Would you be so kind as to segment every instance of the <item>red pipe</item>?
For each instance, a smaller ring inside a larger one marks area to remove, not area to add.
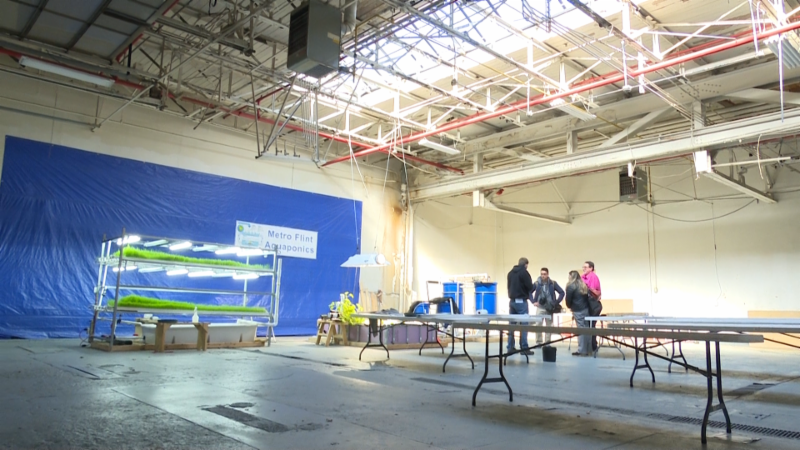
[[[586,83],[569,90],[548,96],[541,96],[528,100],[522,100],[495,111],[477,114],[448,123],[434,130],[413,133],[402,138],[403,142],[412,142],[441,133],[512,113],[520,109],[548,102],[619,82],[624,80],[624,74],[619,73],[594,82]],[[640,70],[630,70],[628,76],[632,78],[723,51],[754,42],[753,36],[748,36],[725,42],[725,43],[677,57],[648,66]],[[757,35],[755,39],[762,40],[783,33],[800,28],[800,22],[795,22],[784,26],[772,29]],[[377,152],[385,152],[391,144],[383,144],[353,154],[352,157],[361,157]],[[322,166],[326,166],[350,159],[351,155],[347,155],[327,162]]]
[[[252,120],[256,119],[253,114],[243,112],[239,110],[231,110],[227,108],[221,107],[205,101],[183,96],[181,99],[187,102],[208,108],[213,108],[234,115]],[[452,171],[458,173],[463,174],[462,170],[447,166],[440,163],[427,160],[410,155],[404,155],[405,159],[434,166],[446,170]],[[344,143],[348,143],[349,139],[327,133],[319,132],[319,135],[325,138]],[[286,124],[285,128],[291,129],[297,131],[305,131],[302,127],[291,124]],[[275,120],[270,119],[259,116],[258,120],[265,123],[275,124]],[[369,144],[353,141],[351,141],[352,144],[362,147],[369,147]]]
[[[128,48],[123,49],[120,53],[115,59],[119,63],[128,50],[130,48],[139,41],[143,35],[143,33],[137,36],[131,43]],[[179,3],[180,0],[176,0],[168,7],[163,11],[162,16],[167,14],[175,5]]]

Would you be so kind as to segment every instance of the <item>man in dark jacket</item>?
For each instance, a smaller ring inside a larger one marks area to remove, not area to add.
[[[528,302],[533,291],[533,284],[532,279],[528,271],[528,259],[523,257],[519,259],[519,264],[511,269],[508,275],[507,281],[509,300],[509,313],[513,315],[528,315]],[[521,332],[520,343],[523,353],[527,354],[531,354],[528,348],[527,332]],[[508,340],[508,351],[515,351],[515,340],[514,333],[510,332]]]
[[[540,277],[533,284],[533,305],[536,306],[536,315],[545,316],[550,316],[542,320],[539,324],[543,324],[547,326],[553,326],[553,316],[554,311],[564,298],[565,292],[556,281],[549,277],[549,268],[543,267],[540,271]],[[536,344],[542,344],[542,332],[536,332]],[[550,342],[551,338],[551,333],[545,333],[545,342]]]

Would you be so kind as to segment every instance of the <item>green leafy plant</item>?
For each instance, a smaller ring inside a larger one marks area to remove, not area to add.
[[[147,308],[152,309],[177,310],[188,310],[192,311],[196,307],[198,311],[219,312],[265,313],[266,309],[262,307],[250,307],[226,305],[209,305],[158,299],[135,295],[130,295],[124,297],[119,300],[119,307]],[[108,307],[114,307],[114,300],[109,300]]]
[[[338,312],[342,322],[348,325],[359,325],[365,321],[362,319],[352,317],[353,313],[364,311],[360,304],[355,304],[350,300],[354,298],[352,293],[346,291],[343,295],[343,300],[338,302],[332,302],[329,306],[329,310]]]
[[[168,253],[129,247],[125,247],[123,251],[124,257],[163,261],[203,264],[227,267],[257,268],[270,270],[270,265],[247,264],[237,261],[221,259],[199,258],[182,256]],[[119,250],[112,255],[118,258]]]

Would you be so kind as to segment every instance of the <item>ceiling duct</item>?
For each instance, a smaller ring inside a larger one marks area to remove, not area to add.
[[[343,37],[351,34],[355,32],[355,30],[357,19],[357,8],[358,0],[351,0],[350,3],[346,4],[343,10],[343,18],[341,30],[341,36]]]
[[[318,0],[308,0],[291,13],[290,20],[287,66],[290,70],[319,79],[332,72],[338,71],[339,66],[340,46],[342,27],[342,15],[339,9],[331,5],[325,4]]]

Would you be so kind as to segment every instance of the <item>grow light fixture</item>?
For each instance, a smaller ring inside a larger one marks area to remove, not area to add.
[[[143,267],[139,269],[140,274],[141,273],[148,273],[159,272],[164,270],[164,268],[160,266],[151,266],[149,267]]]
[[[248,280],[255,279],[259,278],[259,275],[255,273],[238,273],[233,276],[234,281],[235,280]]]
[[[249,248],[245,249],[240,249],[236,254],[241,257],[242,256],[263,256],[263,250],[255,248]]]
[[[216,250],[214,254],[221,255],[232,254],[236,254],[241,250],[237,247],[227,247],[229,248],[224,248]]]
[[[228,271],[225,271],[221,272],[214,272],[211,276],[215,278],[231,277],[236,274],[233,272]]]
[[[460,151],[454,148],[450,147],[434,142],[427,140],[427,138],[423,138],[423,139],[419,141],[419,144],[426,147],[445,153],[451,155],[457,155],[461,153]]]
[[[217,250],[220,246],[212,245],[203,245],[201,246],[193,247],[192,250],[194,252],[209,251],[213,251]]]
[[[128,235],[123,238],[119,238],[116,240],[116,244],[119,245],[136,243],[142,240],[140,236],[132,235]]]
[[[174,244],[170,245],[169,248],[171,251],[180,250],[188,248],[192,246],[192,243],[189,241],[183,241],[185,242],[181,242]]]
[[[352,256],[340,266],[342,267],[383,267],[389,265],[384,255],[377,253],[379,254],[357,254]]]
[[[175,270],[170,270],[165,273],[169,276],[174,276],[188,274],[189,271],[186,269],[173,269]]]
[[[121,271],[132,271],[137,269],[137,266],[133,265],[126,265],[122,267]],[[113,272],[119,272],[121,268],[117,267],[112,268]]]
[[[113,79],[73,69],[38,59],[22,56],[19,60],[19,65],[34,69],[93,84],[103,87],[109,88],[113,86],[115,82]]]
[[[214,272],[210,270],[204,270],[202,271],[198,271],[190,272],[188,273],[188,277],[192,278],[205,277],[209,277],[214,275]]]
[[[159,239],[161,240],[157,240],[144,243],[143,246],[147,248],[151,247],[160,246],[168,243],[168,241],[163,239]]]

